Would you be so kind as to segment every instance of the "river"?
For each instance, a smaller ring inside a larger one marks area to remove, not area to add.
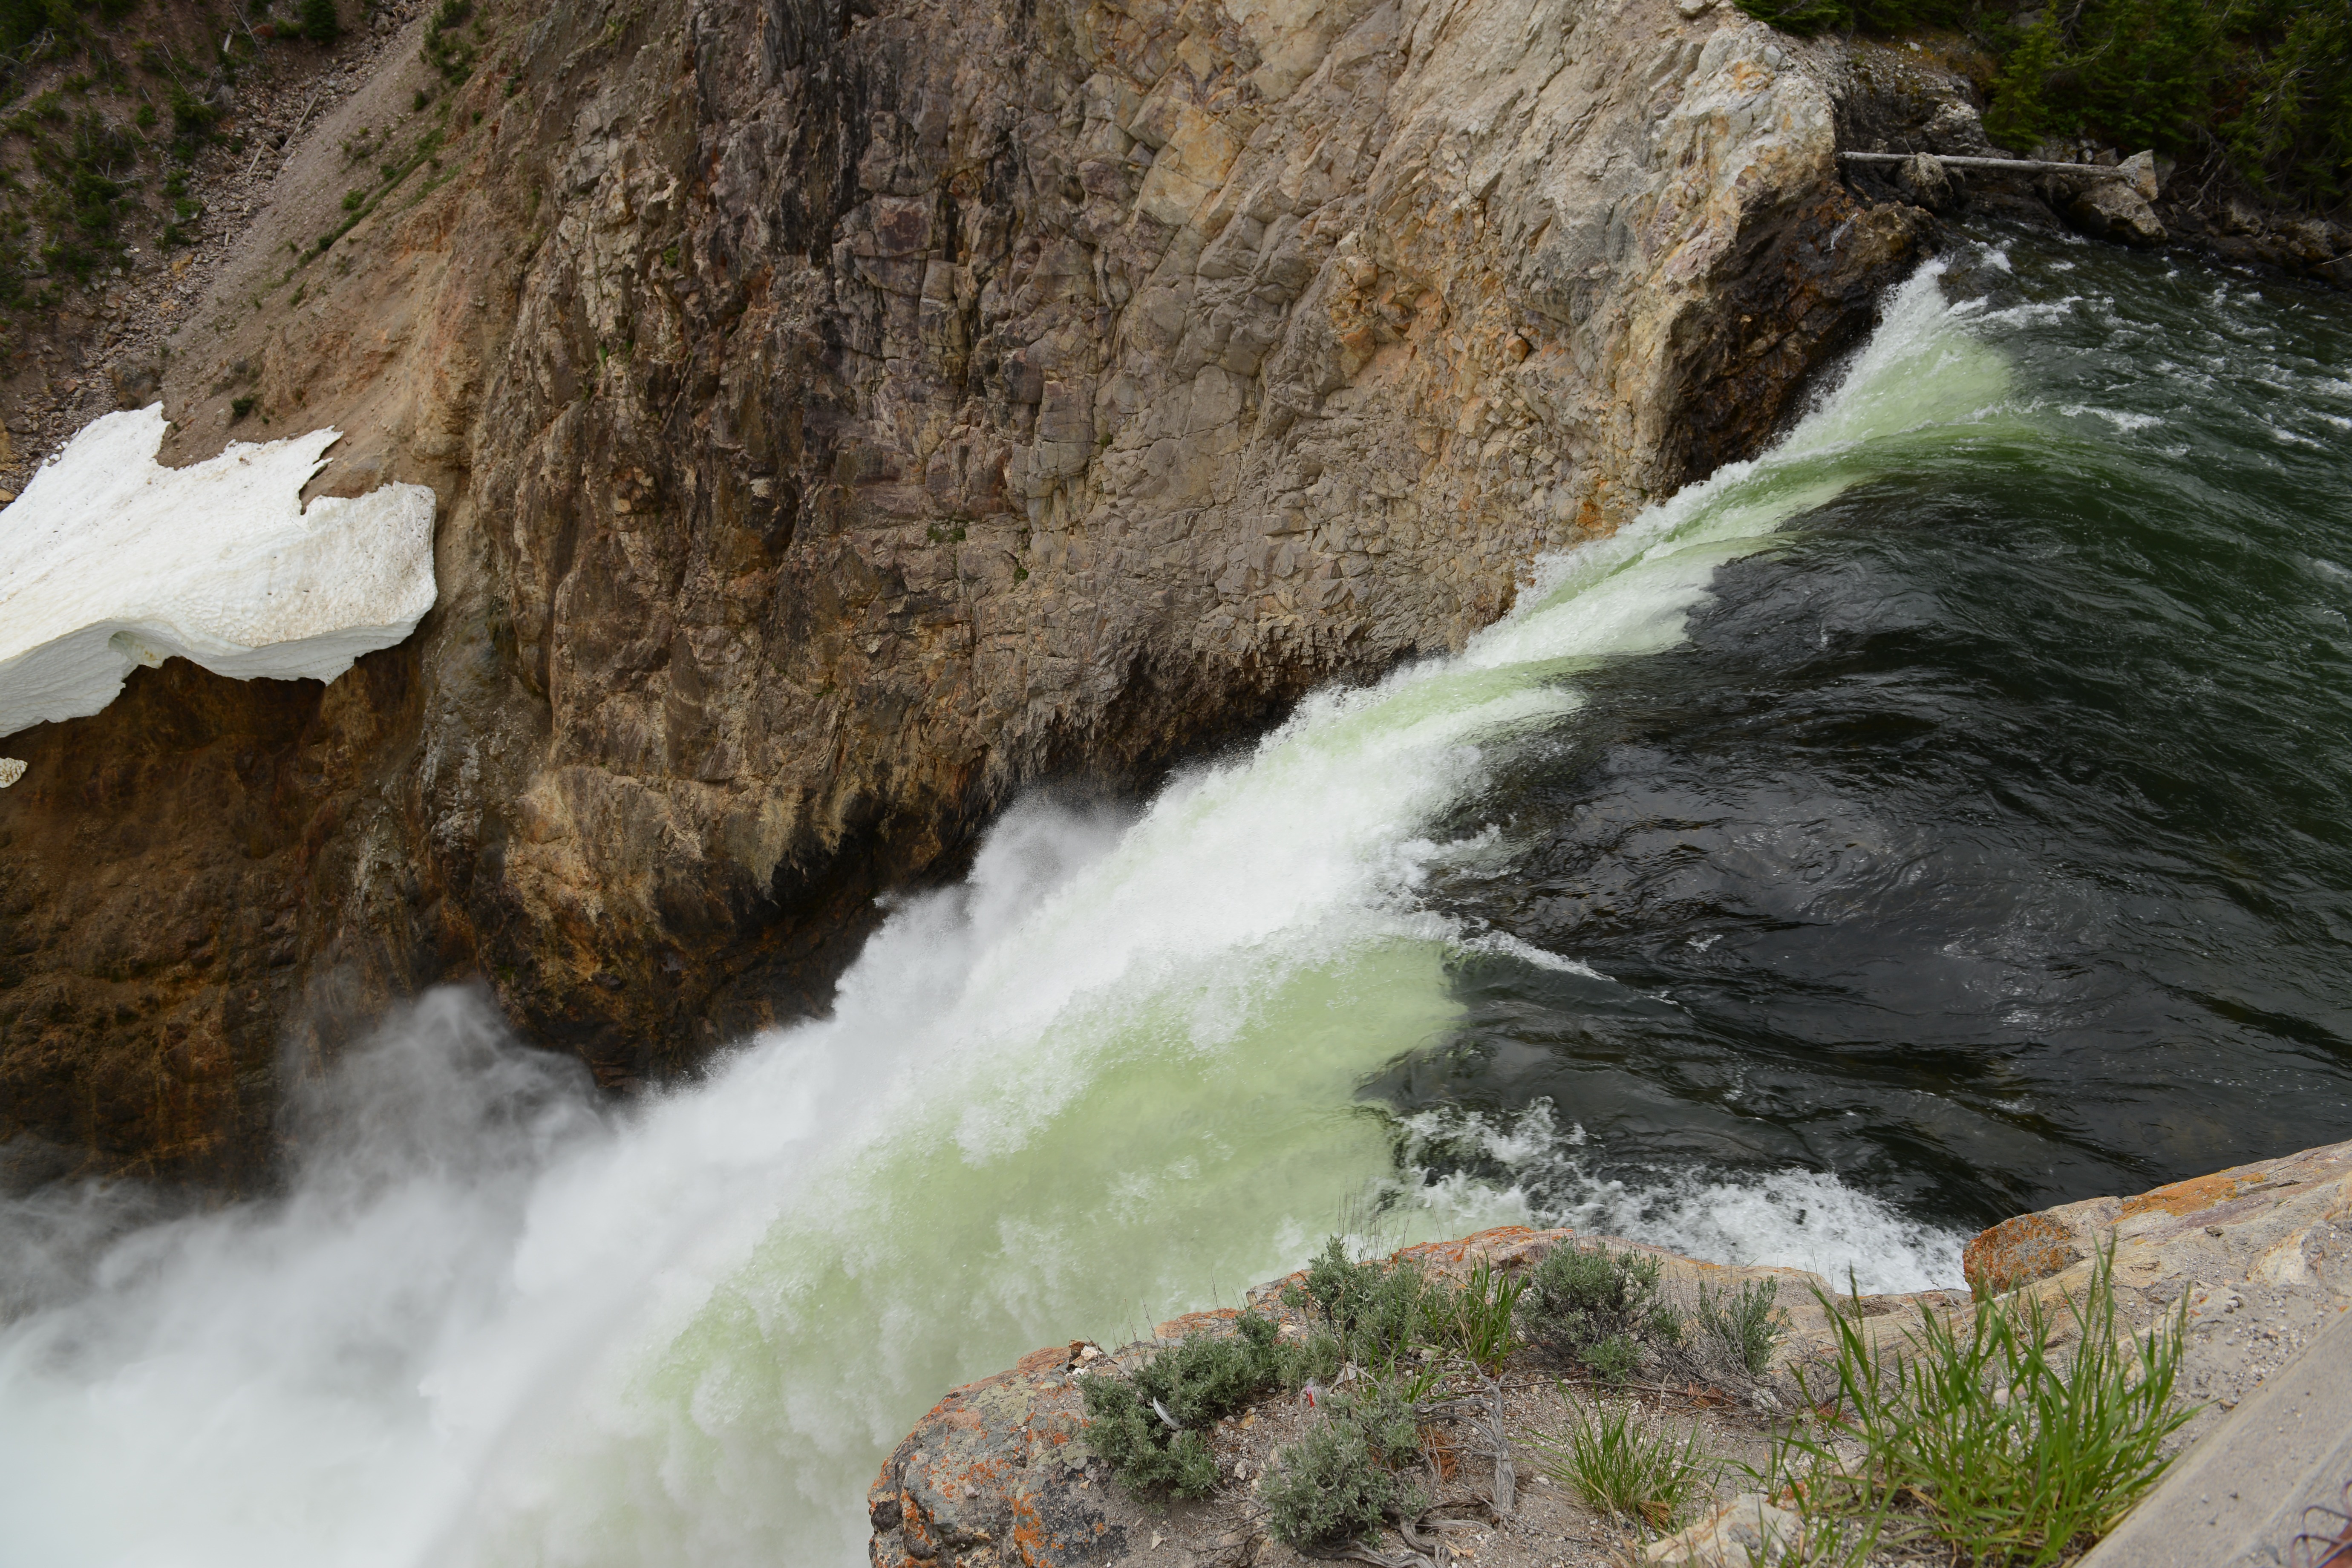
[[[1510,615],[1456,655],[1312,698],[1255,748],[1194,767],[1132,813],[1037,796],[995,826],[961,886],[901,900],[846,976],[832,1017],[746,1041],[698,1081],[614,1110],[569,1063],[511,1040],[474,993],[425,996],[294,1107],[299,1167],[280,1199],[193,1213],[134,1193],[44,1193],[0,1211],[0,1560],[29,1568],[862,1563],[865,1489],[888,1446],[947,1386],[1081,1333],[1113,1342],[1291,1268],[1333,1229],[1386,1242],[1519,1219],[1565,1219],[1728,1259],[1792,1262],[1883,1289],[1954,1283],[1966,1234],[2018,1209],[2142,1185],[2339,1137],[2352,1114],[2352,837],[2343,796],[2352,774],[2352,311],[2339,300],[2042,236],[1973,236],[1887,298],[1881,325],[1771,451],[1658,504],[1614,537],[1538,564]]]

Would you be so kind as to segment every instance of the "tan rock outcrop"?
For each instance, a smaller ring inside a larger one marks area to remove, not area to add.
[[[473,79],[448,99],[435,164],[324,254],[289,268],[334,211],[275,213],[178,344],[164,389],[184,458],[219,444],[240,396],[273,420],[351,432],[322,487],[420,479],[441,494],[440,609],[398,658],[404,703],[358,773],[303,773],[272,801],[310,826],[272,886],[296,909],[291,970],[254,1001],[261,1027],[323,1051],[344,1021],[428,974],[480,973],[532,1037],[581,1052],[609,1085],[678,1070],[729,1037],[821,998],[880,887],[940,867],[1023,784],[1058,776],[1132,788],[1193,747],[1258,726],[1305,689],[1459,643],[1503,611],[1534,555],[1608,530],[1696,473],[1755,448],[1803,375],[1866,325],[1870,296],[1913,256],[1924,214],[1856,205],[1837,183],[1830,99],[1796,44],[1721,5],[1689,16],[1668,0],[1195,0],[887,1],[836,11],[794,0],[667,0],[633,11],[487,9]],[[0,834],[59,849],[55,880],[6,917],[21,980],[0,1008],[0,1082],[59,1062],[122,1010],[132,1032],[220,984],[125,931],[142,991],[100,978],[97,933],[125,897],[96,885],[147,827],[143,806],[89,794],[68,756],[137,765],[139,731],[101,719],[26,737],[32,774],[0,804]],[[351,99],[289,179],[324,204],[343,179],[331,148],[405,112],[406,76]],[[116,1084],[84,1120],[131,1128],[156,1097]],[[121,1166],[140,1136],[100,1137],[85,1168]],[[220,744],[273,755],[298,742],[277,729]],[[167,1100],[208,1069],[154,1060]],[[192,801],[177,832],[215,834]],[[20,1122],[65,1147],[92,1136]]]
[[[1972,1279],[2004,1278],[2050,1302],[2054,1344],[2074,1330],[2063,1300],[2088,1282],[2091,1254],[2113,1242],[2118,1322],[2137,1331],[2185,1310],[2187,1332],[2179,1394],[2203,1406],[2175,1441],[2179,1447],[2212,1429],[2244,1394],[2284,1368],[2352,1306],[2352,1142],[2230,1170],[2126,1198],[2100,1198],[2013,1218],[1979,1234],[1966,1250]],[[975,1568],[986,1562],[1037,1567],[1163,1562],[1265,1566],[1301,1560],[1265,1534],[1263,1508],[1232,1458],[1265,1464],[1265,1427],[1253,1446],[1230,1419],[1214,1435],[1230,1479],[1215,1498],[1197,1503],[1142,1501],[1125,1494],[1086,1441],[1083,1378],[1137,1364],[1159,1347],[1235,1317],[1232,1310],[1180,1317],[1109,1357],[1081,1344],[1039,1350],[1011,1370],[950,1393],[893,1450],[868,1494],[876,1568]],[[1461,1279],[1481,1262],[1506,1274],[1526,1269],[1556,1246],[1600,1244],[1658,1256],[1670,1295],[1771,1277],[1789,1331],[1773,1356],[1784,1396],[1757,1393],[1760,1432],[1796,1398],[1818,1397],[1833,1339],[1828,1302],[1886,1350],[1899,1354],[1925,1312],[1957,1316],[1975,1310],[1965,1290],[1852,1297],[1801,1269],[1720,1267],[1614,1237],[1514,1226],[1405,1249],[1396,1256]],[[1725,1477],[1721,1504],[1646,1551],[1646,1561],[1731,1568],[1776,1560],[1797,1541],[1797,1516]],[[1570,1534],[1591,1525],[1540,1491],[1524,1495],[1523,1515],[1485,1541],[1477,1560],[1505,1568],[1556,1563]],[[1270,1400],[1257,1413],[1295,1437],[1301,1423],[1288,1400]],[[1252,1305],[1285,1318],[1279,1292],[1298,1275],[1250,1291]],[[1693,1386],[1682,1403],[1686,1413],[1727,1402],[1724,1391]],[[1510,1441],[1523,1447],[1533,1406],[1520,1406]],[[1543,1377],[1506,1377],[1540,1392]],[[1547,1408],[1552,1428],[1562,1415],[1556,1399]]]

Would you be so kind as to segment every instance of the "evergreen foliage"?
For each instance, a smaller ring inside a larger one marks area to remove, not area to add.
[[[1746,13],[1798,34],[1842,31],[1885,35],[1935,28],[1958,28],[1990,53],[1998,65],[1985,126],[1996,142],[2023,152],[2047,137],[2095,136],[2130,151],[2151,146],[2189,162],[2222,157],[2257,191],[2331,206],[2352,196],[2352,0],[2078,0],[2021,10],[2002,0],[1738,0]]]

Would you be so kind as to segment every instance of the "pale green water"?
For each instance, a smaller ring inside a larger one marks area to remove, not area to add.
[[[1573,718],[1579,673],[1675,647],[1720,565],[1762,547],[1781,523],[1916,450],[2004,419],[2002,357],[1955,322],[1932,276],[1907,285],[1848,380],[1774,455],[1688,490],[1606,542],[1549,563],[1515,614],[1467,650],[1360,691],[1318,695],[1247,757],[1182,778],[1131,823],[1033,805],[998,828],[965,886],[902,907],[849,973],[833,1019],[755,1040],[703,1083],[611,1126],[585,1126],[570,1088],[487,1040],[464,999],[441,996],[386,1032],[382,1081],[359,1089],[358,1124],[390,1130],[324,1162],[292,1203],[132,1235],[105,1278],[47,1287],[52,1304],[0,1332],[0,1497],[10,1561],[62,1564],[711,1564],[862,1562],[865,1489],[887,1447],[947,1386],[1080,1333],[1112,1339],[1295,1267],[1325,1233],[1387,1196],[1391,1238],[1518,1217],[1516,1194],[1462,1184],[1398,1188],[1391,1122],[1357,1099],[1366,1078],[1461,1022],[1448,967],[1475,944],[1420,897],[1433,868],[1475,861],[1476,843],[1436,843],[1430,826],[1484,785],[1494,749]],[[1919,1285],[1950,1268],[1950,1240],[1812,1173],[1810,1201],[1843,1203],[1853,1220],[1850,1260],[1882,1285]],[[527,1149],[482,1152],[494,1112],[538,1131]]]

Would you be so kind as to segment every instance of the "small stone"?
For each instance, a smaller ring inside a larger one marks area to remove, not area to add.
[[[1780,1561],[1800,1549],[1803,1531],[1800,1516],[1773,1505],[1759,1492],[1741,1494],[1696,1523],[1649,1546],[1643,1561],[1667,1568],[1757,1568]]]
[[[27,764],[21,760],[13,758],[0,758],[0,788],[8,787],[19,780],[25,773]]]
[[[1686,18],[1696,18],[1713,7],[1717,0],[1677,0],[1677,8],[1681,16]]]

